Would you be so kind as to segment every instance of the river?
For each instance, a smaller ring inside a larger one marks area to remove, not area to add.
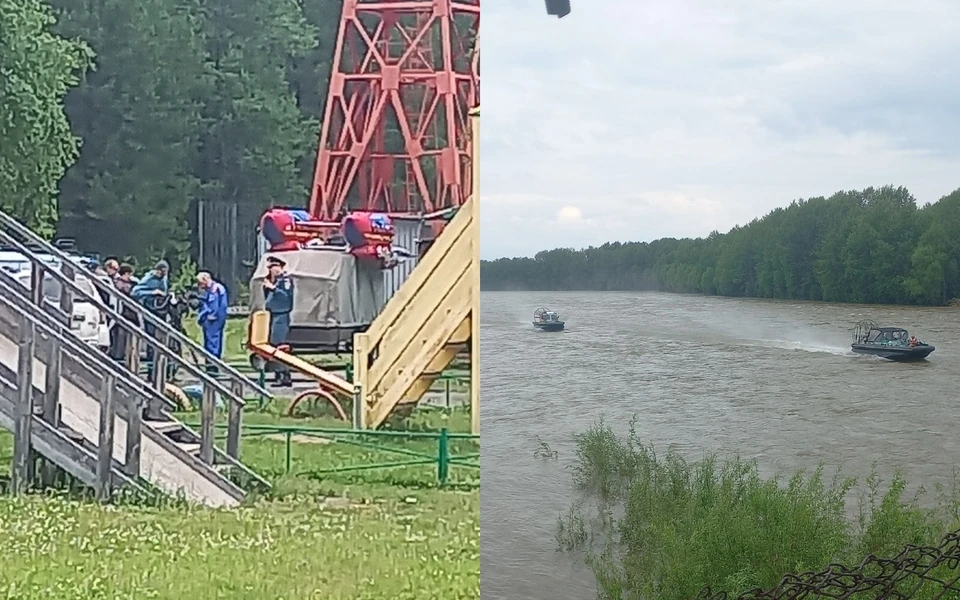
[[[845,475],[865,477],[876,460],[882,475],[901,468],[911,484],[949,483],[960,452],[960,309],[892,307],[721,298],[655,293],[579,293],[483,292],[481,302],[481,547],[482,599],[487,600],[594,600],[596,593],[592,575],[577,556],[556,552],[555,536],[558,514],[568,508],[574,496],[567,467],[574,462],[573,436],[601,418],[625,432],[630,418],[638,414],[637,433],[661,451],[671,446],[692,460],[708,452],[731,452],[757,459],[764,474],[841,465]],[[902,326],[938,347],[926,363],[900,364],[849,353],[852,326],[862,318]],[[566,332],[542,333],[531,326],[533,310],[546,304],[567,320]],[[538,435],[560,454],[557,462],[533,459]]]

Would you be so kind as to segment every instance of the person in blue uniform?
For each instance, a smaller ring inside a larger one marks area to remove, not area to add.
[[[276,347],[285,343],[290,327],[290,314],[293,310],[294,288],[292,280],[284,270],[286,263],[278,257],[272,256],[267,259],[269,273],[263,284],[265,296],[265,308],[270,314],[269,344]],[[276,375],[275,387],[292,387],[292,381],[289,369],[284,365],[274,361],[272,369]]]
[[[204,349],[218,359],[222,358],[224,333],[227,318],[228,296],[226,289],[222,284],[214,280],[209,272],[200,272],[197,276],[197,281],[201,294],[197,320],[202,330]],[[217,370],[213,364],[207,364],[207,371],[212,374],[216,374]]]
[[[169,264],[164,260],[160,260],[155,265],[152,271],[146,274],[132,289],[131,296],[146,309],[162,320],[166,320],[166,309],[169,303],[169,282],[168,278]],[[153,382],[153,366],[155,350],[149,343],[146,352],[146,359],[148,363],[148,379]],[[156,326],[149,322],[144,322],[143,326],[146,333],[152,337],[156,337]]]

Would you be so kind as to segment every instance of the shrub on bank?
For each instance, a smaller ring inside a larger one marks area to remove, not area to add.
[[[629,436],[620,437],[602,422],[576,438],[578,463],[574,466],[574,483],[583,496],[558,522],[557,540],[562,550],[582,550],[597,578],[599,599],[629,598],[666,600],[694,598],[706,586],[734,594],[756,587],[773,587],[785,574],[824,569],[831,561],[857,565],[867,553],[895,556],[904,544],[936,544],[948,524],[934,511],[920,508],[916,499],[904,499],[905,481],[896,475],[885,491],[875,473],[870,476],[860,502],[860,518],[849,520],[845,498],[857,483],[853,478],[825,477],[822,467],[810,473],[799,472],[785,482],[781,477],[762,478],[755,462],[714,456],[690,463],[671,451],[662,456],[639,441],[631,424]],[[956,514],[957,500],[946,498],[943,507]]]

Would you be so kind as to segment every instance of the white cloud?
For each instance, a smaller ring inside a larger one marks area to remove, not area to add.
[[[707,235],[713,229],[724,231],[794,199],[889,183],[908,186],[921,202],[932,201],[960,186],[960,115],[953,110],[960,89],[953,64],[960,53],[960,3],[953,0],[847,0],[840,2],[821,0],[575,0],[572,13],[561,21],[547,16],[539,0],[485,3],[483,10],[482,166],[482,248],[484,258],[531,254],[546,248],[597,245],[606,242]]]
[[[563,206],[557,213],[557,220],[561,222],[570,223],[578,223],[583,221],[582,211],[578,207],[570,206]]]

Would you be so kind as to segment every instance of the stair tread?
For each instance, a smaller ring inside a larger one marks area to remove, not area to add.
[[[194,454],[199,452],[201,445],[200,443],[175,442],[177,446],[186,452],[190,454]]]
[[[69,438],[74,441],[82,441],[85,439],[83,434],[67,426],[61,424],[57,429]]]
[[[151,428],[160,433],[169,433],[179,431],[184,428],[182,423],[175,421],[144,421],[144,423],[149,425]]]

